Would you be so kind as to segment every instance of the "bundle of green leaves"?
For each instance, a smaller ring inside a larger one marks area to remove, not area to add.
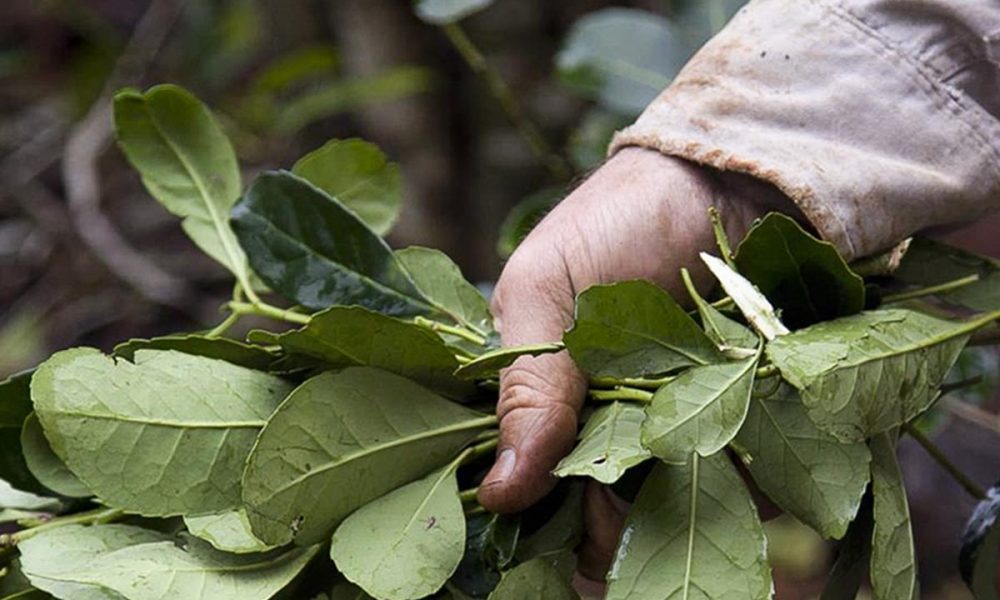
[[[231,271],[236,281],[228,316],[212,331],[126,341],[108,355],[91,348],[71,348],[0,384],[0,478],[0,519],[17,524],[0,538],[0,598],[112,599],[421,598],[559,599],[576,597],[569,583],[581,534],[581,488],[584,477],[611,485],[634,501],[608,579],[608,598],[770,598],[773,591],[764,535],[747,479],[787,512],[828,538],[845,540],[825,598],[854,597],[868,554],[875,598],[914,598],[917,579],[908,508],[895,451],[897,441],[942,393],[950,368],[971,338],[993,333],[1000,314],[1000,268],[989,260],[918,239],[898,265],[900,252],[856,267],[870,276],[867,283],[835,251],[788,218],[774,213],[757,223],[733,253],[720,232],[720,258],[702,256],[727,295],[709,304],[687,280],[693,314],[651,282],[629,281],[591,288],[578,296],[574,323],[561,342],[500,349],[486,300],[443,253],[424,248],[390,249],[380,236],[391,227],[400,203],[400,172],[377,148],[360,140],[332,141],[285,171],[263,173],[244,191],[234,151],[207,108],[181,88],[166,85],[116,95],[114,113],[118,142],[153,197],[175,214],[195,244]],[[565,350],[592,379],[578,444],[554,472],[568,481],[539,506],[521,515],[493,516],[476,503],[475,492],[499,442],[494,408],[499,371],[520,357]],[[971,582],[991,579],[995,500],[986,500],[969,529],[964,571]],[[266,316],[285,329],[251,331],[243,341],[225,335],[245,315]],[[273,294],[288,300],[289,309],[264,301]],[[962,307],[964,317],[946,316],[945,307]]]

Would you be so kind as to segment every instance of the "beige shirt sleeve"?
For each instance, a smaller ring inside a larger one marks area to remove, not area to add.
[[[770,182],[791,198],[821,235],[851,258],[869,255],[925,228],[962,223],[1000,209],[1000,0],[754,0],[691,60],[675,80],[631,126],[616,135],[610,151],[626,146],[643,146],[723,170],[745,173]]]

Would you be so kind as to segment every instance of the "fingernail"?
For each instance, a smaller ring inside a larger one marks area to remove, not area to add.
[[[513,472],[516,464],[516,454],[513,448],[506,448],[500,452],[490,473],[488,484],[498,483],[507,480]]]

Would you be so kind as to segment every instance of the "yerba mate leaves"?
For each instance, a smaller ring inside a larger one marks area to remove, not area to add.
[[[640,443],[640,428],[646,416],[643,406],[622,402],[614,402],[609,405],[598,408],[589,418],[579,436],[579,441],[573,451],[561,461],[552,473],[558,477],[587,476],[606,484],[614,483],[630,468],[650,457],[650,451]]]
[[[20,438],[26,464],[36,478],[48,489],[62,496],[84,498],[93,496],[90,491],[66,466],[54,453],[48,441],[45,437],[36,415],[32,413],[25,419]]]
[[[871,492],[867,492],[855,518],[851,523],[837,550],[837,556],[819,600],[856,600],[863,580],[868,571],[870,560],[873,523]]]
[[[775,393],[751,400],[748,414],[736,440],[753,459],[747,467],[759,489],[779,506],[827,538],[841,538],[856,514],[869,480],[870,453],[865,442],[843,443],[818,428],[808,417],[798,392],[789,385],[781,382]],[[780,383],[772,380],[758,382],[759,391]]]
[[[978,276],[978,280],[973,283],[936,296],[942,300],[978,311],[1000,310],[1000,260],[971,253],[924,238],[915,238],[906,253],[894,277],[904,283],[921,287],[941,284],[973,275]]]
[[[241,195],[241,178],[234,150],[206,106],[184,89],[173,85],[157,85],[143,94],[135,90],[122,90],[114,97],[114,121],[117,140],[129,161],[139,173],[146,188],[167,210],[183,219],[182,226],[190,238],[207,254],[227,267],[246,290],[251,284],[246,258],[229,225],[229,212]]]
[[[359,307],[344,307],[336,306],[315,314],[304,327],[275,336],[272,341],[280,345],[287,354],[302,354],[319,359],[330,367],[361,366],[375,367],[401,375],[453,397],[457,397],[472,390],[471,384],[457,379],[453,374],[459,367],[458,361],[439,336],[423,327]]]
[[[374,597],[407,600],[425,597],[438,591],[455,571],[463,556],[466,537],[466,527],[454,465],[446,467],[391,492],[358,509],[345,520],[333,534],[330,555],[343,575]]]
[[[959,564],[961,576],[975,596],[976,600],[997,600],[998,596],[995,583],[998,555],[1000,551],[1000,527],[997,520],[1000,515],[1000,485],[995,485],[987,491],[986,498],[979,502],[967,523],[961,539],[961,549],[959,557]]]
[[[551,561],[544,558],[536,558],[520,564],[504,574],[496,588],[488,595],[488,600],[575,600],[579,597],[570,584],[569,579],[565,576],[553,565]]]
[[[379,235],[385,235],[396,221],[402,203],[402,179],[399,166],[387,160],[386,156],[376,145],[357,138],[342,140],[332,140],[299,159],[292,168],[292,172],[334,197],[355,214],[373,231]]]
[[[288,393],[290,386],[281,379],[220,361],[171,351],[137,350],[134,363],[108,357],[93,349],[80,348],[57,353],[38,368],[30,387],[35,410],[53,450],[93,493],[106,504],[147,516],[167,516],[226,509],[239,504],[239,476],[244,461],[266,419]]]
[[[759,349],[757,354],[741,361],[690,368],[657,390],[646,410],[646,417],[641,430],[642,445],[649,449],[653,455],[668,463],[685,464],[693,451],[706,458],[722,449],[736,436],[746,417],[760,354]]]
[[[147,339],[134,338],[116,345],[113,350],[114,355],[132,361],[136,351],[141,349],[160,350],[174,350],[187,354],[222,360],[248,369],[269,370],[280,357],[262,348],[229,338],[209,337],[199,334],[175,334]]]
[[[813,237],[791,218],[779,213],[771,213],[753,226],[738,246],[735,261],[738,271],[751,282],[779,309],[783,321],[794,329],[820,321],[857,313],[865,307],[865,294],[864,281],[850,269],[833,245]]]
[[[668,293],[648,281],[634,280],[589,288],[577,297],[574,325],[564,335],[563,341],[578,366],[594,377],[638,377],[658,374],[684,367],[722,362],[723,358],[716,346]]]
[[[484,353],[464,364],[455,371],[455,375],[462,379],[483,379],[498,378],[500,370],[510,366],[519,358],[523,356],[535,356],[554,353],[565,349],[564,344],[557,342],[498,348]]]
[[[350,367],[338,372],[329,372],[313,377],[295,390],[268,421],[251,453],[243,477],[243,497],[254,533],[266,543],[283,544],[293,540],[302,546],[323,541],[347,515],[382,495],[420,477],[452,460],[457,452],[485,428],[495,424],[495,418],[456,405],[402,377],[375,368]]]
[[[216,551],[200,539],[185,537],[177,540],[139,528],[123,525],[97,525],[86,527],[72,525],[43,532],[25,542],[27,549],[22,548],[25,572],[35,585],[44,589],[52,580],[64,585],[83,586],[108,592],[108,596],[88,596],[84,598],[127,598],[131,600],[171,600],[177,598],[196,600],[266,600],[286,586],[318,552],[319,547],[286,549],[260,554],[237,555]],[[78,547],[71,557],[65,550],[74,546]]]
[[[24,421],[32,411],[30,392],[30,383],[33,371],[26,371],[9,376],[0,383],[0,479],[21,491],[42,494],[48,493],[46,488],[36,479],[27,466],[21,444],[21,431]]]
[[[759,339],[755,333],[746,327],[724,315],[709,303],[698,293],[691,280],[687,269],[682,269],[681,274],[689,294],[696,306],[703,328],[710,339],[724,349],[739,348],[756,348],[759,344]]]
[[[486,335],[493,330],[493,322],[487,301],[477,288],[465,279],[457,265],[445,254],[438,250],[414,246],[395,251],[396,256],[421,292],[428,300],[456,322],[482,335]]]
[[[334,305],[359,305],[384,314],[400,316],[431,315],[438,312],[421,293],[391,249],[353,213],[328,194],[302,178],[285,171],[260,174],[232,212],[232,225],[255,273],[272,289],[303,306],[313,310],[321,310]]]
[[[874,527],[872,542],[870,574],[874,597],[880,600],[912,600],[919,598],[916,557],[909,508],[900,468],[896,456],[895,434],[891,433],[881,433],[870,440],[872,456],[872,480]]]
[[[241,554],[271,551],[275,546],[266,544],[254,536],[245,510],[243,507],[212,514],[184,516],[184,524],[191,534],[207,542],[217,549],[226,552]]]
[[[701,253],[700,257],[719,282],[722,287],[744,315],[747,320],[765,339],[770,340],[790,332],[779,319],[774,308],[765,296],[760,293],[748,280],[734,270],[721,260],[706,253]]]
[[[766,556],[766,541],[756,508],[742,480],[726,455],[719,454],[706,459],[693,455],[689,464],[681,466],[658,464],[646,480],[626,521],[608,577],[607,600],[648,600],[674,598],[710,598],[714,600],[754,600],[772,598],[771,575]]]
[[[810,418],[822,429],[847,442],[859,441],[901,425],[926,410],[936,398],[937,389],[970,335],[982,322],[961,322],[947,321],[907,309],[882,309],[821,323],[776,339],[767,345],[768,358],[780,369],[783,378],[799,389]]]

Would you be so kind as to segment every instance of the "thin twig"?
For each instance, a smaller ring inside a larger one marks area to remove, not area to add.
[[[888,295],[882,298],[884,304],[894,303],[937,294],[953,291],[977,282],[980,278],[978,274],[971,275],[936,285]]]
[[[975,483],[963,472],[928,438],[917,428],[907,422],[903,427],[904,431],[914,439],[950,476],[972,496],[979,500],[986,499],[986,492]]]

